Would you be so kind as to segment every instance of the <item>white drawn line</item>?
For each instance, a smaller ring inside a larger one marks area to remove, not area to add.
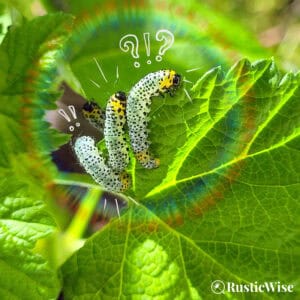
[[[74,119],[77,119],[76,111],[74,105],[69,105],[68,108],[72,115]]]
[[[107,203],[107,199],[105,197],[104,200],[104,206],[103,210],[105,211]]]
[[[69,122],[71,122],[71,119],[70,118],[63,109],[59,109],[58,112],[58,114],[62,116],[63,118]]]
[[[181,81],[193,84],[193,82],[185,79],[184,79]]]
[[[118,81],[119,77],[119,69],[117,64],[116,69],[116,81]]]
[[[204,67],[199,67],[197,68],[186,70],[187,73],[196,71],[203,68]]]
[[[117,212],[117,213],[120,219],[120,214],[118,202],[116,198],[115,197],[115,201]]]
[[[191,103],[192,101],[192,99],[186,89],[184,87],[184,91],[187,97],[190,101]]]
[[[100,65],[95,57],[93,58],[102,76],[106,82],[108,82],[105,76],[103,71],[100,66]]]
[[[98,88],[100,88],[100,85],[91,79],[88,79]]]

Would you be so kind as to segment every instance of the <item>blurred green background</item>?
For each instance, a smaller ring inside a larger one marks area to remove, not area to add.
[[[280,58],[281,66],[286,70],[296,70],[300,64],[299,46],[300,38],[300,1],[294,0],[239,0],[235,1],[227,0],[208,0],[204,1],[197,1],[204,6],[212,13],[223,15],[228,19],[241,25],[255,37],[264,48],[270,50],[271,55]],[[76,15],[83,10],[87,10],[96,3],[100,7],[104,1],[54,0],[1,0],[0,13],[5,14],[0,17],[0,23],[2,23],[2,37],[5,32],[5,27],[9,24],[9,20],[4,15],[13,13],[4,9],[6,4],[16,7],[28,18],[45,14],[51,11],[62,11],[69,12]]]

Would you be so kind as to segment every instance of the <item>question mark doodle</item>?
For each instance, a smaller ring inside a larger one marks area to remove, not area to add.
[[[174,42],[174,37],[173,33],[166,29],[161,29],[156,32],[156,40],[164,43],[159,49],[158,54],[155,59],[159,62],[162,61],[162,57],[169,48],[171,48]],[[139,52],[138,54],[139,46],[139,40],[135,34],[127,34],[120,39],[119,44],[120,49],[124,52],[131,50],[131,54],[134,59],[139,59]],[[144,31],[143,36],[145,44],[146,54],[148,58],[150,57],[150,33]],[[140,67],[140,63],[135,60],[134,65],[135,69]],[[147,64],[151,64],[151,60],[147,59]]]
[[[69,124],[71,121],[71,119],[65,111],[64,109],[59,109],[58,112],[59,116],[60,114]],[[75,121],[77,119],[75,107],[73,105],[69,105],[68,108],[71,114]],[[73,127],[75,126],[70,125],[69,128],[70,131],[73,132],[75,128]],[[76,127],[79,127],[81,123],[77,122],[75,124]]]
[[[138,49],[139,44],[137,36],[133,34],[128,34],[124,36],[123,36],[120,41],[119,44],[120,49],[124,52],[128,52],[130,49],[131,46],[131,54],[133,58],[137,59],[139,58]],[[140,67],[140,63],[136,61],[135,60],[134,65],[137,69],[138,68]]]
[[[164,41],[164,43],[160,48],[158,53],[160,54],[156,56],[156,61],[161,61],[162,59],[162,57],[169,48],[173,45],[174,41],[174,36],[170,31],[165,29],[160,29],[156,34],[156,40],[159,41]]]

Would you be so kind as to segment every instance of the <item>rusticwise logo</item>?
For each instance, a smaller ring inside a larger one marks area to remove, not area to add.
[[[284,284],[279,281],[275,282],[268,282],[258,283],[257,281],[250,283],[245,284],[230,282],[224,282],[220,280],[216,280],[212,282],[211,287],[212,292],[216,294],[224,294],[225,292],[236,293],[292,293],[294,288],[294,284]]]

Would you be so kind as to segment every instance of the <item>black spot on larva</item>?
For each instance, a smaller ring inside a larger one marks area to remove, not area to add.
[[[96,102],[90,101],[91,102],[86,102],[83,106],[82,108],[86,111],[91,112],[96,108],[99,108],[98,104]]]
[[[115,95],[116,98],[120,100],[125,101],[127,100],[126,94],[124,92],[120,91],[118,91]]]

